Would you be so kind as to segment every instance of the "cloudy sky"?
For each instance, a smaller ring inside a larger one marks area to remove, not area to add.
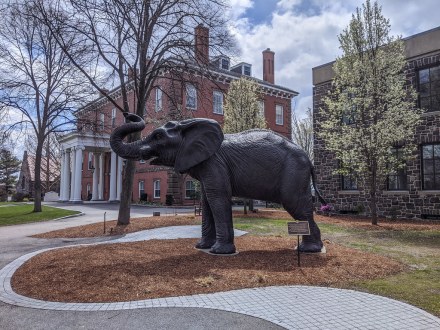
[[[339,47],[338,36],[348,24],[357,7],[361,7],[364,1],[358,0],[230,0],[233,26],[231,28],[241,51],[240,60],[252,64],[253,75],[258,78],[262,78],[262,51],[268,47],[275,52],[275,83],[297,91],[301,94],[293,100],[293,110],[301,116],[308,107],[312,108],[312,68],[332,61],[341,54]],[[406,37],[440,26],[440,19],[438,13],[438,0],[379,0],[383,15],[390,20],[392,35]]]

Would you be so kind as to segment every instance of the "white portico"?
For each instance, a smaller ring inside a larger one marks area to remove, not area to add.
[[[60,201],[68,201],[74,203],[81,203],[88,198],[87,194],[91,193],[91,201],[104,200],[104,189],[108,190],[108,201],[119,201],[122,188],[122,170],[123,164],[122,159],[113,152],[110,147],[108,134],[95,134],[74,132],[63,136],[59,140],[62,151],[61,166]],[[92,184],[91,191],[83,192],[84,170],[91,170],[92,174]],[[94,154],[93,155],[91,164],[84,165],[85,152]],[[110,159],[110,166],[105,174],[105,165],[106,153]],[[110,177],[107,180],[106,175]]]

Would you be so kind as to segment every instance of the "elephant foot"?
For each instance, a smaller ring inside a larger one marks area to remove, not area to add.
[[[200,249],[208,249],[212,247],[216,243],[216,239],[211,239],[203,237],[202,237],[200,241],[196,244],[195,248]]]
[[[232,243],[220,243],[216,242],[211,248],[209,252],[213,254],[232,254],[236,252],[236,249],[234,244]]]
[[[320,253],[322,249],[323,245],[322,241],[305,241],[303,240],[299,246],[299,250],[300,252],[313,253]]]

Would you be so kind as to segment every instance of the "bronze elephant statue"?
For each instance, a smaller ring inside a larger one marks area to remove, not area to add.
[[[202,236],[196,247],[202,249],[208,249],[215,254],[231,254],[235,252],[231,200],[232,196],[280,203],[294,219],[308,221],[312,235],[305,236],[299,248],[304,252],[320,252],[323,246],[319,229],[313,218],[314,209],[310,181],[311,177],[316,194],[322,203],[326,204],[315,185],[315,176],[313,166],[305,152],[289,140],[269,130],[250,130],[235,134],[223,134],[220,126],[215,120],[200,118],[184,120],[179,122],[171,121],[158,128],[141,140],[131,143],[122,142],[128,134],[143,130],[145,126],[144,120],[137,115],[125,113],[126,123],[115,129],[111,135],[110,142],[112,150],[122,158],[137,160],[151,160],[150,164],[173,167],[178,173],[187,173],[201,182],[202,203]]]

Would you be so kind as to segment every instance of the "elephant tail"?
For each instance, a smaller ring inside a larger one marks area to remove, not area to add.
[[[316,195],[321,203],[324,205],[326,205],[328,204],[324,198],[321,195],[319,191],[316,186],[316,176],[314,167],[312,164],[311,169],[311,174],[313,187],[315,191]]]

